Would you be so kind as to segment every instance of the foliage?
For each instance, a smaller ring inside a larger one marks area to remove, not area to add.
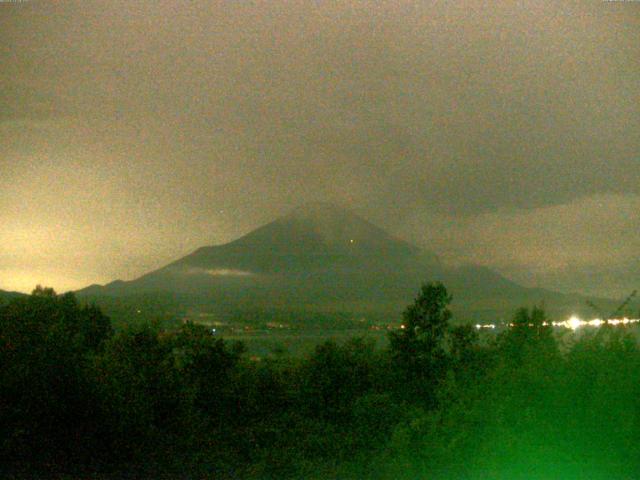
[[[401,330],[390,334],[390,351],[402,383],[408,388],[407,394],[417,397],[427,404],[431,404],[434,400],[434,394],[437,384],[442,378],[446,371],[448,357],[446,353],[446,336],[452,314],[448,307],[452,299],[443,284],[438,282],[423,285],[417,299],[403,312],[403,322]]]
[[[31,296],[17,299],[0,308],[0,446],[0,466],[35,458],[40,466],[55,465],[66,459],[73,459],[81,463],[86,461],[91,454],[86,438],[92,430],[92,405],[89,398],[90,382],[86,369],[90,358],[98,354],[111,334],[108,319],[94,306],[79,306],[73,294],[57,295],[53,290],[37,287]]]
[[[291,357],[283,353],[258,359],[247,357],[241,344],[230,344],[201,326],[187,323],[167,330],[145,324],[113,333],[108,320],[97,307],[80,305],[72,294],[58,295],[51,289],[37,288],[32,295],[0,306],[0,466],[2,476],[86,478],[90,477],[300,479],[350,478],[387,479],[636,478],[640,472],[640,379],[640,351],[632,327],[579,333],[559,341],[541,308],[518,310],[510,327],[498,334],[479,335],[473,326],[450,326],[449,295],[442,284],[427,284],[402,316],[405,328],[393,333],[385,350],[361,338],[324,342],[306,357]]]

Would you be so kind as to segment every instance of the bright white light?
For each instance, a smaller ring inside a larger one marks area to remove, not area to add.
[[[549,326],[566,328],[574,331],[585,326],[597,328],[607,323],[613,326],[634,324],[635,323],[640,323],[640,319],[630,319],[626,317],[619,319],[610,319],[606,321],[598,318],[587,321],[582,320],[576,315],[572,315],[569,319],[559,322],[543,322],[543,326]],[[493,324],[476,324],[475,327],[477,330],[489,328],[493,329],[497,327]],[[515,327],[515,323],[508,323],[506,327]],[[534,324],[528,324],[529,327],[534,327]]]
[[[567,326],[573,330],[575,330],[580,327],[585,323],[581,319],[574,315],[570,317],[568,321],[566,321]]]
[[[495,324],[477,324],[476,323],[475,328],[479,330],[482,329],[494,329],[496,328]]]

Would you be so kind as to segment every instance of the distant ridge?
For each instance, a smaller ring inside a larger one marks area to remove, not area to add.
[[[583,302],[582,298],[544,290],[525,288],[487,268],[471,265],[455,268],[443,266],[436,256],[392,235],[351,211],[329,203],[310,203],[297,208],[285,215],[227,244],[203,247],[165,266],[131,281],[116,281],[102,287],[94,286],[78,291],[78,295],[114,297],[143,294],[169,294],[227,308],[242,308],[253,306],[294,309],[339,310],[375,310],[397,312],[411,300],[422,282],[433,280],[442,280],[454,296],[456,307],[469,318],[507,318],[517,306],[543,302],[552,310],[572,310]]]
[[[27,296],[28,295],[20,292],[8,291],[0,290],[0,303],[6,302],[11,300],[11,299],[23,297]]]

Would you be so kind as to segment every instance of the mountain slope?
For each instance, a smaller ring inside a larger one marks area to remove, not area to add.
[[[192,301],[205,301],[227,308],[268,307],[294,309],[397,311],[411,300],[422,282],[440,279],[452,291],[459,309],[472,316],[473,312],[502,317],[516,305],[544,301],[554,305],[576,303],[570,298],[558,293],[525,288],[484,267],[470,266],[455,269],[442,266],[436,256],[395,237],[353,213],[328,204],[309,204],[257,229],[234,241],[223,245],[204,247],[162,268],[129,282],[116,281],[103,287],[93,286],[77,293],[87,296],[119,296],[162,292],[182,295]]]
[[[0,304],[12,300],[12,299],[26,296],[27,295],[19,292],[6,291],[0,290]]]

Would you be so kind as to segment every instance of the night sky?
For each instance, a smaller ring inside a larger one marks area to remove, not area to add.
[[[525,285],[622,297],[640,284],[640,3],[636,2],[410,2],[176,2],[0,2],[0,289],[29,291],[39,282],[62,291],[121,278],[128,280],[203,246],[229,241],[305,202],[323,200],[343,205],[401,237],[437,253],[446,263],[482,263]]]

